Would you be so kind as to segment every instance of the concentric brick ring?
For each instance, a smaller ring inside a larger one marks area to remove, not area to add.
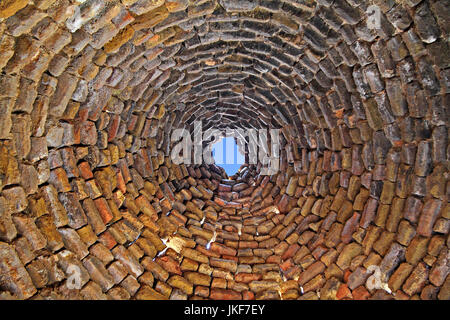
[[[6,0],[0,4],[0,298],[5,299],[434,299],[450,299],[448,174],[449,34],[450,5],[448,0],[361,1],[347,0],[111,0]],[[231,179],[216,165],[176,165],[171,160],[171,132],[179,127],[193,130],[195,121],[202,121],[203,128],[282,129],[281,171],[268,177],[261,174],[261,165],[246,165]]]

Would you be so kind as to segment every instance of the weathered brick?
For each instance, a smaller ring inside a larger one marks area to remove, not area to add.
[[[403,291],[410,296],[411,296],[418,292],[423,288],[428,277],[429,272],[424,263],[420,262],[422,263],[419,263],[406,280],[402,287]]]
[[[15,296],[20,299],[25,299],[29,298],[34,295],[37,291],[28,273],[25,269],[22,263],[14,250],[11,246],[4,242],[0,242],[0,266],[1,266],[5,276],[2,277],[3,283],[4,288],[10,292]]]

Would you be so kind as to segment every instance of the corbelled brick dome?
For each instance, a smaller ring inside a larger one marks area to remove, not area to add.
[[[450,78],[449,59],[450,0],[281,0],[1,0],[0,11],[0,299],[450,299],[450,231],[448,130]],[[193,130],[195,121],[201,121],[204,129],[281,129],[280,171],[270,176],[261,174],[262,164],[245,164],[237,174],[229,178],[220,166],[175,164],[169,157],[174,144],[170,135],[177,127]],[[379,25],[372,27],[369,20],[379,17]]]

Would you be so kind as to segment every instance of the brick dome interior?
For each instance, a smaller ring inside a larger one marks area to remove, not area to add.
[[[450,299],[448,140],[450,0],[357,1],[353,0],[110,0],[4,0],[0,4],[0,299]],[[245,165],[236,176],[230,177],[217,165],[176,165],[170,159],[172,129],[185,127],[192,130],[194,121],[201,121],[206,128],[281,128],[280,172],[269,176],[261,175],[261,165]],[[381,22],[378,28],[368,28],[368,8],[373,4],[380,8]],[[377,265],[384,285],[374,288],[369,279]],[[73,270],[78,270],[78,287],[73,289]]]

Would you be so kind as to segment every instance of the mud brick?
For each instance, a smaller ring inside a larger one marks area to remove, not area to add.
[[[58,192],[67,192],[71,191],[71,187],[65,170],[62,168],[56,168],[50,172],[49,182],[53,184],[56,188]]]
[[[382,232],[378,239],[374,244],[373,242],[373,249],[379,254],[384,256],[388,250],[391,244],[395,237],[395,235],[396,234],[385,231],[383,232]]]
[[[130,275],[129,275],[122,281],[120,285],[127,291],[129,295],[134,296],[140,287],[140,285],[136,278]]]
[[[15,238],[17,234],[17,230],[14,224],[11,216],[11,212],[7,209],[7,205],[5,199],[6,198],[1,197],[0,200],[0,227],[1,225],[0,232],[0,238],[1,240],[9,242]]]
[[[420,262],[414,269],[410,275],[406,280],[402,287],[403,291],[410,296],[414,295],[416,293],[421,291],[421,290],[425,285],[425,283],[428,277],[429,272],[424,263]]]
[[[167,300],[167,297],[158,292],[147,285],[143,285],[136,294],[135,296],[137,300]]]
[[[0,4],[0,147],[0,237],[4,250],[5,291],[2,298],[175,299],[448,299],[448,258],[450,206],[446,204],[447,113],[450,78],[448,58],[448,11],[442,1],[373,1],[381,10],[381,28],[372,31],[363,19],[368,4],[354,0],[286,1],[252,1],[125,0],[112,2],[36,0],[30,3],[19,0],[7,0]],[[175,165],[170,155],[175,142],[170,141],[170,128],[190,128],[203,117],[205,130],[211,128],[279,128],[283,135],[278,172],[264,177],[260,164],[245,165],[231,178],[216,164]],[[379,265],[395,297],[380,289],[370,293],[365,286],[368,266]],[[69,290],[71,264],[82,270],[82,290]],[[302,37],[296,36],[302,25]]]
[[[424,205],[418,222],[417,233],[426,237],[430,237],[432,233],[432,229],[435,222],[441,210],[442,204],[441,200],[434,199],[430,199]]]
[[[97,243],[92,246],[89,248],[90,253],[99,259],[105,264],[107,264],[112,261],[114,260],[113,256],[109,250],[101,243]]]
[[[406,280],[411,273],[414,267],[411,265],[407,263],[401,263],[389,279],[388,285],[390,289],[394,292],[400,289],[405,280]]]
[[[137,278],[138,277],[144,272],[144,268],[139,264],[135,257],[131,255],[131,254],[125,247],[121,246],[116,246],[112,251],[114,258],[118,260],[124,265],[128,272]]]
[[[398,225],[402,217],[403,209],[405,201],[404,199],[398,198],[394,198],[391,208],[389,216],[386,222],[386,230],[390,232],[397,232]]]
[[[193,285],[189,281],[178,275],[173,275],[168,279],[167,283],[173,287],[178,288],[185,293],[185,294],[190,295],[193,293]]]
[[[64,148],[60,150],[63,163],[63,166],[66,171],[68,178],[78,177],[79,173],[78,169],[76,165],[76,161],[74,153],[72,149],[66,148]]]
[[[413,18],[416,25],[416,30],[419,36],[423,42],[427,43],[431,43],[435,41],[439,36],[440,32],[439,33],[439,28],[433,15],[427,3],[423,3],[416,7],[415,16],[414,14]]]
[[[404,43],[401,40],[400,36],[396,36],[387,41],[387,47],[389,50],[394,61],[398,62],[399,61],[405,58],[408,54],[408,50]]]
[[[448,249],[444,248],[443,248],[440,253],[437,260],[433,265],[433,266],[430,271],[429,277],[429,281],[434,285],[438,287],[440,287],[443,285],[446,278],[450,272],[448,261],[449,259],[449,253]]]
[[[394,242],[389,249],[389,250],[384,257],[380,264],[380,270],[385,279],[388,279],[394,270],[396,269],[400,262],[404,260],[405,256],[405,248],[397,243],[395,242]]]
[[[85,161],[79,163],[78,166],[78,167],[81,177],[86,180],[93,178],[93,174],[90,167],[89,163]]]
[[[412,197],[408,197],[405,203],[404,213],[404,217],[410,221],[410,222],[414,223],[418,221],[421,210],[422,212],[423,203],[418,198]]]
[[[0,251],[1,255],[0,264],[5,271],[5,273],[9,275],[9,277],[5,277],[4,284],[5,289],[11,292],[20,299],[25,299],[29,298],[34,295],[37,291],[28,273],[25,269],[23,265],[12,246],[2,242],[0,244]]]
[[[77,78],[67,73],[65,73],[58,78],[58,84],[56,88],[55,92],[50,101],[49,108],[49,114],[56,116],[62,116],[69,101],[72,95],[76,88],[77,84]]]
[[[428,238],[419,236],[416,236],[411,242],[407,249],[405,257],[406,257],[406,261],[414,265],[418,263],[425,255],[427,250],[427,247],[429,240]]]
[[[27,195],[37,193],[38,189],[39,180],[39,176],[37,171],[33,166],[29,165],[21,165],[20,167],[22,174],[23,179],[22,184],[24,191]]]
[[[98,135],[96,130],[95,123],[91,121],[84,121],[84,122],[80,124],[80,129],[79,127],[80,133],[80,142],[85,145],[94,145],[97,143]]]
[[[3,191],[5,209],[11,212],[11,213],[20,212],[26,209],[27,205],[26,196],[24,191],[22,187],[12,187],[12,188],[4,190]]]
[[[210,294],[209,298],[215,300],[240,300],[242,299],[242,295],[236,291],[223,289],[217,288],[213,288],[210,290]]]

